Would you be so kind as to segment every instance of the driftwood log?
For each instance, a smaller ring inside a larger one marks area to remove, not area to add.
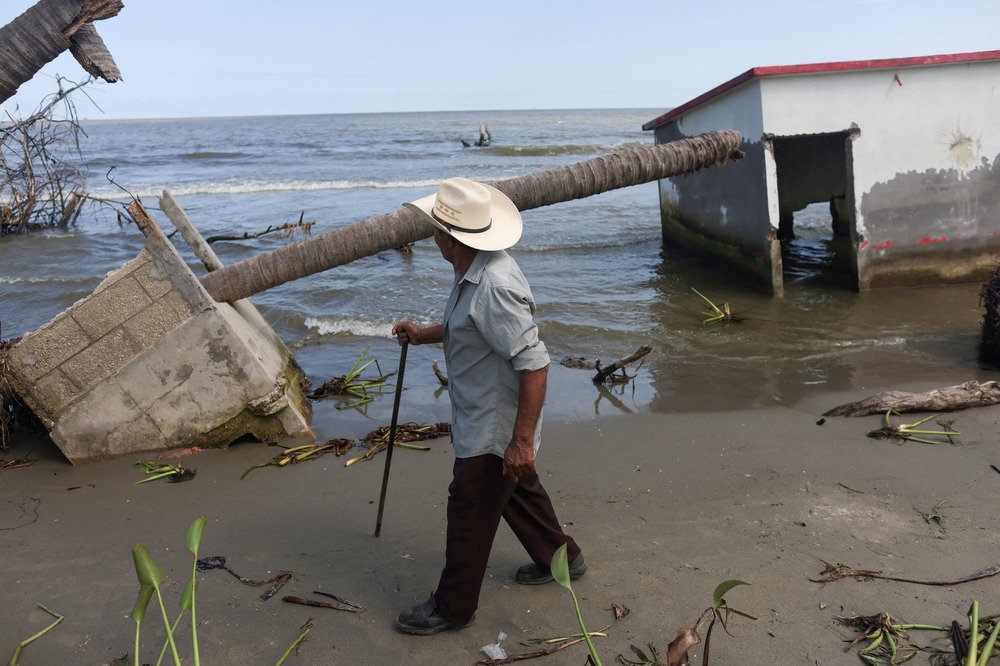
[[[603,383],[608,380],[612,374],[630,364],[642,358],[652,351],[652,346],[648,345],[644,345],[632,354],[613,363],[606,367],[602,368],[598,360],[596,366],[597,374],[591,379],[595,383]]]
[[[852,416],[857,417],[885,413],[891,410],[900,414],[921,411],[937,412],[954,411],[974,407],[979,407],[1000,404],[1000,383],[993,381],[982,382],[970,381],[963,384],[930,391],[923,393],[913,393],[897,391],[884,392],[856,402],[848,403],[827,411],[823,416]]]

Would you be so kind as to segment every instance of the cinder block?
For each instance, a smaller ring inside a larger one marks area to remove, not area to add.
[[[136,315],[153,302],[133,275],[128,277],[117,280],[113,285],[94,293],[90,297],[79,302],[73,306],[73,315],[76,320],[92,339],[97,340]]]
[[[57,368],[38,380],[33,396],[35,399],[32,403],[33,410],[40,419],[50,425],[53,420],[52,415],[58,414],[82,394],[82,389]]]
[[[124,328],[119,327],[61,365],[60,369],[72,382],[85,389],[91,388],[113,376],[143,348]]]
[[[158,269],[155,263],[147,259],[136,266],[133,274],[136,280],[140,283],[152,300],[157,300],[164,296],[173,289],[173,285],[167,274],[163,271]],[[145,253],[139,257],[146,257]]]
[[[178,298],[171,292],[167,292],[168,295],[161,298],[134,316],[123,324],[124,329],[144,348],[148,348],[154,345],[186,319],[192,316],[190,310],[185,303]]]
[[[10,362],[15,374],[15,382],[18,377],[31,384],[90,345],[92,340],[67,311],[63,313],[36,331],[27,335],[12,349]]]

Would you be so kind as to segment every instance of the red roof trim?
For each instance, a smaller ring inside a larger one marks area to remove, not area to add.
[[[642,130],[651,130],[718,95],[735,88],[752,79],[773,76],[833,72],[854,70],[896,68],[981,61],[1000,59],[1000,50],[991,51],[914,57],[835,62],[797,65],[758,67],[749,70],[728,81],[648,122],[642,126]]]

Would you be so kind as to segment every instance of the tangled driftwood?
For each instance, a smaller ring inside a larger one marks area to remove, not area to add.
[[[595,383],[599,383],[612,382],[623,383],[631,379],[625,372],[626,366],[641,359],[652,351],[652,346],[648,345],[643,345],[637,351],[630,355],[617,361],[606,367],[602,367],[599,361],[595,364],[597,373],[591,380]],[[620,370],[622,374],[619,377],[613,374]]]
[[[899,414],[920,411],[942,412],[1000,404],[1000,384],[996,380],[984,382],[969,381],[963,384],[930,391],[923,393],[914,393],[895,391],[880,393],[860,401],[845,404],[828,411],[823,416],[866,416],[876,414],[883,414],[891,410]]]

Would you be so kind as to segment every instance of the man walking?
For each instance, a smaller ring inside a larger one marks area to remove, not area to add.
[[[535,304],[525,277],[505,250],[518,242],[522,228],[520,213],[508,197],[495,188],[463,178],[444,180],[436,194],[405,205],[436,227],[434,238],[443,258],[454,267],[455,281],[440,324],[421,327],[405,320],[392,328],[400,344],[443,343],[453,412],[452,441],[456,457],[447,505],[446,561],[436,590],[427,601],[399,614],[396,623],[401,632],[427,635],[472,624],[492,545],[502,516],[533,561],[517,570],[515,581],[524,584],[544,584],[553,580],[548,566],[556,549],[566,543],[572,580],[585,574],[587,566],[576,542],[563,532],[548,495],[539,481],[534,462],[539,443],[549,357],[533,319]]]

